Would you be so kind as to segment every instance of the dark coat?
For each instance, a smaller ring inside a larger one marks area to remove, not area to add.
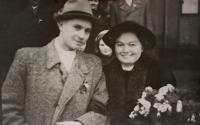
[[[109,101],[108,105],[108,109],[110,113],[111,119],[111,125],[131,125],[133,124],[127,121],[131,121],[128,117],[134,106],[136,105],[137,99],[141,97],[142,92],[146,86],[150,86],[154,88],[154,89],[158,89],[164,85],[169,83],[175,86],[176,82],[175,78],[171,71],[166,68],[160,64],[160,63],[149,58],[142,56],[139,60],[135,65],[133,70],[132,71],[128,73],[122,70],[119,62],[115,60],[109,65],[105,67],[108,68],[105,70],[107,86],[110,98]]]

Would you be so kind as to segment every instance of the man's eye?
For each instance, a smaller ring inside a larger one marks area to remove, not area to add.
[[[81,26],[77,25],[76,25],[73,27],[77,30],[80,30],[81,28]]]
[[[91,31],[91,29],[86,29],[85,31],[88,35]]]

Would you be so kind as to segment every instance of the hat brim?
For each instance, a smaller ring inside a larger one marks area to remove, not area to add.
[[[69,11],[71,12],[66,12],[61,15],[59,15],[55,16],[55,18],[59,23],[59,21],[63,21],[76,18],[78,19],[82,19],[86,20],[90,22],[94,25],[98,25],[100,23],[98,19],[92,15],[91,14],[79,11]]]
[[[136,34],[137,37],[142,38],[143,41],[139,41],[143,44],[144,47],[144,43],[147,50],[148,49],[152,49],[156,44],[156,38],[154,34],[149,30],[143,26],[139,24],[132,21],[128,21],[121,23],[113,27],[104,35],[103,39],[106,44],[113,49],[114,49],[114,46],[117,38],[123,33],[127,32],[131,32],[135,34]]]

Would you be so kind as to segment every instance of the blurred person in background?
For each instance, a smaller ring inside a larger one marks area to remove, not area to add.
[[[110,30],[104,30],[100,32],[97,36],[95,40],[95,53],[102,61],[103,66],[108,65],[111,61],[113,57],[112,54],[112,50],[109,46],[105,44],[102,38],[103,38],[103,36]]]
[[[94,41],[99,32],[103,30],[108,29],[111,27],[110,14],[110,1],[108,0],[88,0],[91,6],[92,10],[93,13],[95,17],[97,17],[100,23],[99,24],[101,25],[96,25],[94,28],[90,38],[89,38],[86,48],[86,52],[94,54],[95,52],[94,53],[95,49],[94,51],[95,46],[94,43],[95,45]]]
[[[125,21],[133,21],[138,23],[144,26],[154,32],[155,27],[154,26],[152,18],[152,14],[151,9],[152,11],[150,4],[150,0],[113,0],[113,1],[110,8],[111,21],[111,25],[114,26]]]

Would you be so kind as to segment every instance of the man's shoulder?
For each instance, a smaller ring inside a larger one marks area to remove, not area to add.
[[[43,53],[47,50],[46,49],[45,47],[23,47],[25,48],[21,48],[16,51],[16,55],[20,55],[24,57],[29,57],[33,58],[34,57],[38,57],[43,54],[45,54]]]
[[[100,58],[95,55],[86,53],[82,53],[81,56],[84,61],[84,65],[85,63],[88,68],[89,69],[93,69],[93,68],[97,69],[101,69],[102,67],[102,63]]]
[[[101,64],[101,59],[95,55],[94,54],[82,53],[82,55],[84,58],[86,62],[90,63]]]

